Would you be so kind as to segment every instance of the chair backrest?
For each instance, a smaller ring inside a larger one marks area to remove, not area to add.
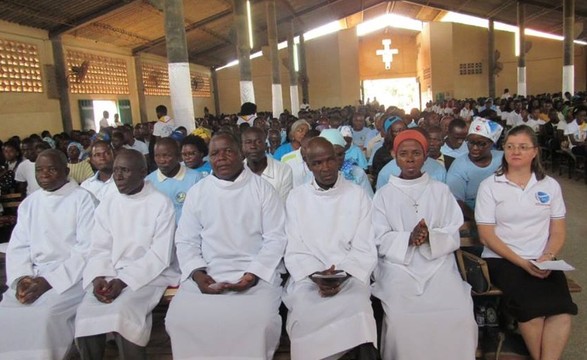
[[[12,194],[4,194],[0,195],[0,203],[4,211],[4,215],[16,215],[18,207],[22,201],[22,194],[18,193],[14,193]]]

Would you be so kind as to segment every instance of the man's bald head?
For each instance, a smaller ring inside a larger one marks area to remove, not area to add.
[[[123,149],[117,154],[113,168],[113,179],[120,193],[127,195],[132,195],[140,192],[143,187],[144,182],[144,178],[147,174],[147,165],[144,156],[138,151],[131,149]]]
[[[305,149],[305,160],[308,167],[312,172],[317,184],[324,189],[329,189],[336,183],[338,176],[338,170],[339,164],[336,157],[333,145],[325,138],[317,137],[311,139]]]

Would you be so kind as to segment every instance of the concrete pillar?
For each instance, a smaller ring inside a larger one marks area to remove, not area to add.
[[[310,104],[309,89],[308,85],[309,81],[307,70],[305,44],[303,33],[299,36],[300,41],[299,42],[299,58],[298,56],[299,64],[300,76],[302,88],[302,97]]]
[[[144,84],[143,80],[142,67],[142,61],[140,55],[133,55],[134,60],[135,70],[138,95],[139,106],[140,116],[140,122],[144,123],[148,122],[148,110],[146,106],[146,100]]]
[[[494,21],[491,17],[489,20],[488,33],[488,93],[490,98],[495,98],[496,94],[495,65],[496,67],[495,50],[495,42]]]
[[[562,93],[569,92],[573,95],[574,93],[574,40],[575,0],[563,0],[563,30],[564,34],[563,51],[563,74]]]
[[[280,76],[280,65],[278,49],[278,44],[277,25],[275,7],[275,0],[267,0],[266,4],[267,32],[270,57],[272,68],[272,106],[273,116],[278,118],[284,109],[283,102],[282,88]]]
[[[525,4],[518,0],[517,7],[517,19],[519,31],[519,54],[518,58],[517,79],[517,95],[527,96],[527,91],[526,66],[525,59]]]
[[[213,67],[211,70],[211,75],[213,90],[215,113],[216,116],[219,116],[221,112],[220,107],[219,95],[218,86],[217,72]]]
[[[291,21],[287,39],[288,45],[289,70],[290,88],[291,112],[292,115],[296,116],[298,115],[300,102],[299,100],[298,79],[298,75],[295,66],[296,61],[295,58],[297,53],[294,49],[295,45],[294,40],[294,25]]]
[[[237,38],[237,51],[239,63],[240,77],[240,90],[241,104],[245,102],[250,102],[255,103],[254,86],[253,87],[250,56],[250,41],[247,21],[246,4],[246,0],[233,0],[233,7]]]
[[[71,111],[69,93],[69,86],[67,78],[67,73],[68,71],[62,43],[61,36],[51,37],[51,41],[55,66],[56,79],[56,83],[59,95],[59,100],[62,119],[63,131],[70,133],[73,129]]]
[[[176,126],[184,126],[189,133],[195,129],[194,113],[190,72],[186,39],[183,6],[183,0],[165,0],[164,5],[166,44],[168,63],[169,80],[171,101],[173,109],[173,116],[175,120]]]

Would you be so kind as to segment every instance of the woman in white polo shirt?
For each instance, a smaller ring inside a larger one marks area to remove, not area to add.
[[[503,291],[508,308],[515,318],[532,358],[537,359],[559,359],[567,342],[571,327],[571,315],[577,314],[577,306],[572,302],[564,274],[559,271],[543,271],[534,266],[529,260],[545,261],[553,259],[562,249],[565,239],[565,207],[559,183],[545,175],[540,163],[538,143],[534,132],[529,126],[521,125],[511,129],[505,138],[505,154],[501,166],[495,175],[484,180],[479,187],[475,212],[480,238],[485,247],[483,254],[488,263],[492,282]]]

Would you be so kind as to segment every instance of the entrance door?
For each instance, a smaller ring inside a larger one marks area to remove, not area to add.
[[[97,132],[100,128],[99,122],[103,117],[104,111],[108,111],[109,115],[108,121],[111,126],[114,126],[114,114],[118,114],[118,109],[117,102],[113,100],[93,100],[94,125]]]
[[[386,107],[395,106],[402,109],[408,114],[412,108],[420,109],[420,95],[419,84],[415,78],[395,78],[391,79],[363,80],[364,98],[365,101],[369,100],[372,101],[376,99],[378,103]]]

